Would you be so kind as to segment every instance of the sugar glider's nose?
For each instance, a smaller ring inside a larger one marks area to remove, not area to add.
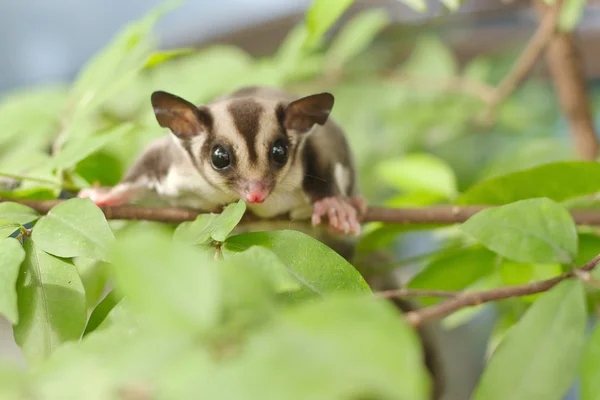
[[[255,180],[242,183],[241,187],[242,189],[242,196],[247,203],[263,203],[269,195],[270,191],[269,185],[265,181],[259,180]]]

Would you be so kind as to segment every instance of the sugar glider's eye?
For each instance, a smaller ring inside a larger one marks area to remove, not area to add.
[[[231,165],[231,161],[230,156],[228,152],[222,145],[217,145],[213,148],[211,158],[212,165],[216,170],[224,169]]]
[[[282,140],[277,140],[273,145],[271,151],[271,155],[272,159],[275,163],[283,165],[287,162],[288,156],[288,147],[286,142]]]

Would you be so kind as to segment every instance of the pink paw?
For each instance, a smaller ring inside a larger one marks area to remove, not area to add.
[[[357,207],[361,213],[366,209],[366,204],[361,200],[357,198],[350,199],[346,199],[339,197],[329,197],[316,201],[313,206],[312,224],[316,225],[321,223],[323,217],[327,216],[329,223],[330,231],[339,233],[359,235],[361,228],[358,217]]]
[[[117,206],[126,203],[122,197],[114,196],[111,192],[111,188],[85,188],[80,191],[77,196],[79,198],[88,198],[93,201],[96,205],[100,207],[105,206]]]

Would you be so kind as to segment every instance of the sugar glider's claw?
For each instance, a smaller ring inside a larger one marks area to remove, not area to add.
[[[315,225],[322,223],[322,218],[326,216],[328,218],[330,231],[337,233],[350,234],[359,235],[361,229],[356,208],[351,200],[340,197],[327,197],[316,201],[313,205],[312,223]]]

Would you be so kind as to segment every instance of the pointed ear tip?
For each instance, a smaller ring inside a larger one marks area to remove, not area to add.
[[[154,91],[151,95],[151,103],[154,105],[164,97],[165,93],[166,92],[158,91]]]
[[[335,99],[335,98],[332,94],[328,92],[324,92],[319,95],[327,99],[331,104],[333,106]]]

